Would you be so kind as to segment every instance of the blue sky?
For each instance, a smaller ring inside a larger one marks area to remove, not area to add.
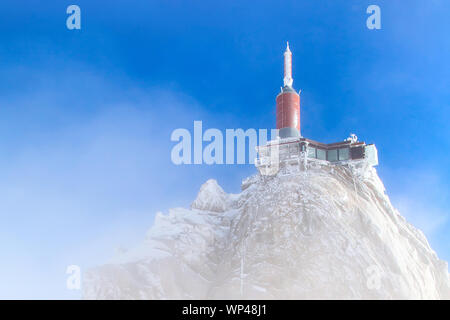
[[[323,142],[341,141],[354,131],[362,140],[378,145],[380,163],[378,170],[393,203],[411,223],[423,230],[439,257],[450,261],[449,181],[450,121],[449,1],[443,1],[257,1],[74,1],[28,1],[24,3],[8,0],[0,5],[0,298],[77,298],[81,293],[66,290],[66,265],[79,264],[83,269],[107,260],[117,246],[127,246],[142,240],[157,211],[167,212],[170,207],[188,206],[205,180],[215,177],[227,192],[239,192],[240,180],[256,171],[251,165],[175,166],[170,162],[170,133],[177,128],[192,128],[194,120],[202,120],[204,128],[272,128],[275,121],[275,97],[282,83],[282,54],[288,39],[293,53],[294,88],[302,89],[301,101],[302,135]],[[81,6],[82,30],[69,31],[66,27],[66,9],[71,3]],[[372,3],[381,7],[382,30],[368,30],[366,9]]]

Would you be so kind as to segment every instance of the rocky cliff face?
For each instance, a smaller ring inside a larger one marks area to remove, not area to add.
[[[423,233],[407,222],[392,206],[374,168],[356,169],[334,166],[319,166],[294,175],[267,177],[256,175],[246,181],[244,190],[238,195],[226,194],[214,180],[207,181],[201,188],[197,198],[189,210],[181,208],[173,209],[166,215],[158,213],[144,243],[117,256],[113,262],[93,269],[84,275],[84,297],[88,299],[348,299],[450,299],[450,283],[447,263],[440,260],[430,247]]]

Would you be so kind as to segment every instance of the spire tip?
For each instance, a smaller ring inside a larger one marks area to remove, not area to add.
[[[292,77],[292,54],[289,47],[289,43],[287,40],[287,45],[286,50],[284,53],[284,78],[283,80],[284,86],[292,87],[293,80]]]

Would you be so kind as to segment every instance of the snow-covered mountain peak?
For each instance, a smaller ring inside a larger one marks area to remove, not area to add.
[[[94,268],[84,275],[84,298],[169,299],[232,299],[236,298],[267,299],[450,299],[450,283],[447,263],[439,259],[428,243],[422,232],[410,224],[394,209],[374,168],[355,168],[342,166],[324,165],[310,168],[296,174],[284,175],[280,173],[273,177],[256,175],[243,182],[243,191],[238,195],[227,195],[214,179],[207,181],[202,187],[190,210],[181,208],[170,210],[169,215],[158,214],[145,242],[138,249],[129,251],[114,263]]]
[[[224,212],[227,208],[229,201],[228,195],[224,191],[214,179],[208,179],[201,187],[197,197],[191,205],[191,209],[196,209],[205,211],[220,212]]]

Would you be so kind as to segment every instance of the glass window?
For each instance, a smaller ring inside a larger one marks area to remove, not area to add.
[[[312,158],[316,158],[316,148],[310,147],[308,147],[308,157]]]
[[[349,148],[343,148],[339,149],[339,159],[340,161],[344,160],[348,160],[349,158]]]
[[[338,160],[337,149],[333,149],[335,150],[328,150],[327,155],[328,155],[327,159],[329,160],[327,161],[336,161]]]
[[[321,149],[317,149],[317,159],[326,160],[326,150]]]

